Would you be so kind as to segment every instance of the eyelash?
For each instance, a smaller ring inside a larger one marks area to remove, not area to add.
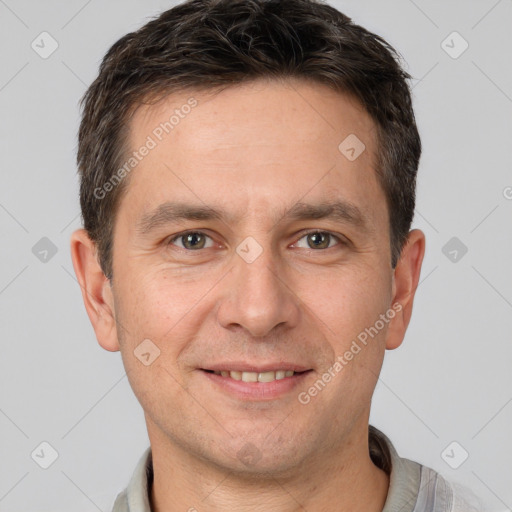
[[[339,243],[334,246],[316,250],[311,248],[305,249],[311,251],[324,251],[328,249],[331,249],[337,245],[340,246],[344,246],[349,245],[341,237],[329,231],[315,229],[302,233],[302,235],[298,240],[298,241],[307,236],[311,234],[328,234],[332,238],[336,239]],[[212,239],[212,237],[200,230],[188,230],[190,231],[183,232],[175,236],[168,241],[166,245],[172,245],[173,242],[190,234],[200,234]],[[192,250],[181,247],[177,247],[180,249],[187,252],[198,252],[202,249]]]

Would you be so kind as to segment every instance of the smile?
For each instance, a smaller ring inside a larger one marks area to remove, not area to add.
[[[227,370],[210,370],[202,369],[201,374],[205,376],[215,387],[214,388],[242,401],[251,400],[264,401],[276,399],[287,394],[296,389],[302,389],[304,386],[304,380],[308,375],[313,373],[313,370],[299,371],[278,369],[274,371],[270,370],[259,372]]]
[[[275,380],[280,380],[286,377],[292,377],[296,372],[289,370],[281,370],[261,372],[250,372],[230,371],[227,370],[223,371],[213,371],[214,374],[239,381],[248,382],[271,382]]]

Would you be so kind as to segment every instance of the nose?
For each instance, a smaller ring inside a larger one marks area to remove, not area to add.
[[[284,267],[271,252],[270,248],[264,248],[263,252],[252,262],[248,262],[238,254],[234,254],[234,267],[227,277],[226,292],[218,309],[217,318],[222,327],[230,330],[243,328],[253,337],[264,337],[269,335],[273,329],[291,329],[298,324],[300,317],[300,302],[298,296],[294,293],[293,284],[285,273]]]

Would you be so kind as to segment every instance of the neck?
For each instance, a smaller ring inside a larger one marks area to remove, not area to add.
[[[279,474],[259,472],[255,469],[250,473],[244,473],[221,466],[213,461],[193,456],[179,446],[170,442],[162,433],[152,429],[150,435],[153,460],[153,482],[150,492],[151,512],[214,512],[232,510],[239,512],[262,511],[296,512],[300,511],[317,512],[332,510],[339,512],[381,512],[386,500],[390,476],[372,462],[369,453],[367,429],[358,429],[358,434],[335,450],[330,449],[328,453],[317,453],[297,466]]]

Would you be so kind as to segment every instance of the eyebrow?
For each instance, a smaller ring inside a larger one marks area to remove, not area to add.
[[[228,223],[234,223],[234,216],[221,209],[216,209],[205,206],[189,204],[177,201],[169,201],[160,205],[153,210],[142,215],[136,225],[136,230],[139,235],[147,235],[153,231],[169,224],[187,220],[217,220]],[[313,220],[326,219],[351,225],[367,232],[373,232],[369,217],[357,206],[349,201],[341,200],[327,201],[315,204],[299,202],[287,210],[276,220],[274,225],[286,220]]]

